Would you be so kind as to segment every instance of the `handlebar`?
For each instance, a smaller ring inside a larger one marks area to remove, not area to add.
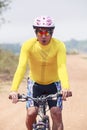
[[[21,94],[23,95],[18,94],[18,97],[19,101],[27,101],[31,99],[35,102],[40,102],[41,101],[42,102],[46,100],[50,100],[54,99],[58,97],[62,97],[62,94],[60,93],[55,93],[57,94],[53,94],[47,95],[49,96],[43,95],[41,96],[36,98],[28,96],[29,95]]]
[[[39,102],[43,102],[49,100],[54,100],[58,98],[58,97],[62,97],[62,93],[60,92],[56,92],[58,93],[47,95],[49,96],[43,95],[41,96],[36,98],[28,96],[29,95],[22,94],[18,94],[18,98],[19,100],[18,101],[24,102],[30,100],[32,100],[37,103]],[[68,92],[66,97],[71,97],[72,96],[72,92],[70,91]]]
[[[39,102],[43,102],[47,100],[54,100],[59,97],[62,97],[62,93],[60,92],[56,92],[58,93],[47,95],[49,96],[44,95],[46,96],[43,95],[39,97],[36,98],[28,96],[29,95],[22,94],[18,94],[18,101],[24,102],[30,100],[32,100],[37,103]],[[72,92],[70,91],[68,92],[66,97],[71,97],[72,96]],[[12,99],[12,96],[10,94],[9,99]]]

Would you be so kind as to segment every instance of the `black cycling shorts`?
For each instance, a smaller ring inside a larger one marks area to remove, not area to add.
[[[39,97],[43,95],[55,94],[57,91],[61,91],[61,86],[60,82],[56,82],[46,85],[42,85],[32,81],[32,80],[29,79],[27,89],[28,90],[27,93],[29,96],[37,98],[35,97]],[[60,97],[56,100],[48,100],[48,104],[49,108],[54,107],[52,106],[57,106],[61,108],[62,108],[62,98]],[[39,105],[31,100],[29,100],[28,102],[27,100],[26,106],[27,108],[31,106],[37,106]]]

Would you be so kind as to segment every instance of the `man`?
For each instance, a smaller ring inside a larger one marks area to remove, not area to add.
[[[36,36],[36,38],[33,38],[29,40],[24,43],[21,49],[19,61],[19,63],[15,74],[14,77],[11,89],[10,96],[12,96],[12,101],[13,103],[17,103],[18,100],[17,93],[18,88],[24,76],[26,69],[27,64],[28,64],[30,71],[29,70],[28,88],[27,86],[28,91],[28,95],[31,96],[35,97],[40,96],[45,93],[49,95],[49,94],[53,94],[57,92],[62,90],[63,98],[65,100],[66,100],[67,94],[69,91],[69,85],[67,72],[66,65],[66,51],[64,43],[52,37],[55,26],[52,18],[48,16],[40,16],[42,17],[37,17],[34,22],[33,26]],[[59,100],[48,102],[48,104],[50,109],[51,115],[53,121],[52,130],[63,130],[62,113],[62,99],[60,98],[57,99]],[[32,125],[34,122],[37,115],[37,110],[35,106],[37,106],[32,102],[34,101],[28,101],[26,105],[27,111],[26,121],[26,125],[28,130],[32,130]]]

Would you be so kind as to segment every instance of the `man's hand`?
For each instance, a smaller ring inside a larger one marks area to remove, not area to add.
[[[72,92],[69,90],[62,90],[62,98],[65,102],[67,97],[71,97],[72,96]]]
[[[18,93],[16,92],[11,92],[9,95],[9,99],[13,100],[12,101],[12,103],[17,103],[18,101]]]

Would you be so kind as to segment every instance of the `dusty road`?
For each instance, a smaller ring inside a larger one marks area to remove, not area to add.
[[[87,55],[68,55],[67,58],[67,65],[69,76],[70,81],[71,89],[73,93],[73,94],[72,98],[70,98],[65,102],[64,103],[63,115],[64,127],[65,129],[63,130],[87,130]],[[1,82],[0,85],[0,130],[26,130],[25,121],[26,111],[25,107],[25,103],[12,104],[8,99],[8,95],[10,86],[10,83],[8,82],[5,83]],[[19,92],[25,91],[25,88],[22,86],[26,86],[26,83],[22,83],[20,87]],[[21,89],[23,90],[20,90]]]

